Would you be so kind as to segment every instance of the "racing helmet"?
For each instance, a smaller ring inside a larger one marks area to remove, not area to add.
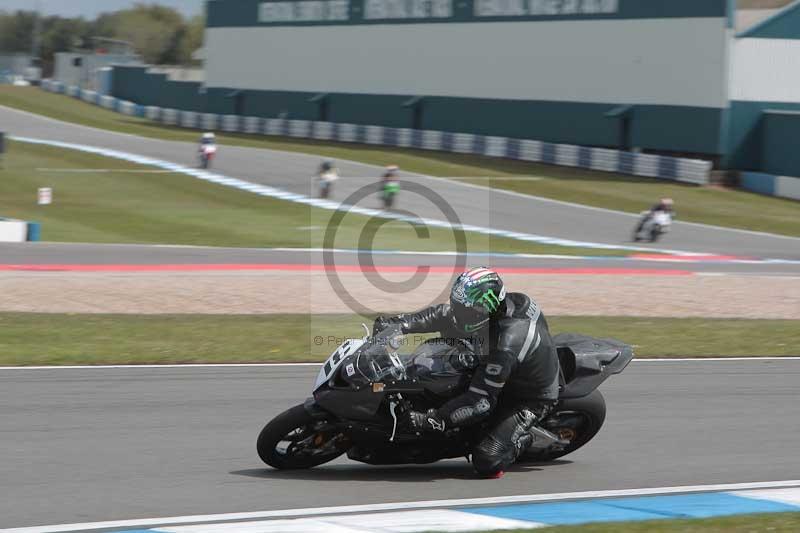
[[[205,140],[214,140],[215,138],[215,134],[211,132],[207,132],[203,134],[202,137]]]
[[[485,327],[493,316],[501,309],[507,294],[501,278],[495,271],[484,267],[479,267],[466,271],[457,278],[452,288],[450,296],[450,304],[456,329],[463,333],[471,334]]]

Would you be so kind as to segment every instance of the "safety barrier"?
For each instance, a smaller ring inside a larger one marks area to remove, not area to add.
[[[532,140],[436,131],[341,123],[210,114],[140,105],[45,79],[40,86],[47,91],[64,94],[129,115],[141,117],[166,124],[197,129],[348,142],[471,154],[519,160],[685,182],[703,185],[708,183],[712,167],[709,161],[671,157],[573,145],[558,144]]]
[[[36,241],[40,240],[40,223],[29,222],[13,219],[0,218],[0,242],[17,242]]]
[[[800,200],[800,177],[780,176],[776,176],[769,174],[753,172],[742,172],[740,175],[740,186],[744,189],[757,193],[789,199]]]

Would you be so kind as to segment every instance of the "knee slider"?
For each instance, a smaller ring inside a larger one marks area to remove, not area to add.
[[[501,457],[497,456],[490,456],[480,452],[477,449],[472,458],[473,467],[478,474],[484,477],[491,477],[503,470],[503,462]]]

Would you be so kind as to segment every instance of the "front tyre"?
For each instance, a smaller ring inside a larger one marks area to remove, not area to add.
[[[569,454],[580,448],[590,441],[600,430],[605,420],[606,410],[605,400],[598,389],[585,397],[561,401],[543,422],[542,427],[557,435],[563,440],[570,442],[565,447],[553,447],[545,450],[533,449],[526,452],[520,457],[520,462],[542,462],[551,461]]]
[[[342,455],[348,448],[347,438],[330,421],[315,419],[310,415],[303,405],[298,405],[280,414],[266,425],[259,434],[257,441],[257,450],[260,458],[268,465],[278,469],[306,469],[326,463]]]

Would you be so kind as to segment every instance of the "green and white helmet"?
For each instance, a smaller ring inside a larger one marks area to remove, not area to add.
[[[506,297],[505,287],[499,275],[493,270],[483,267],[479,267],[466,271],[458,277],[453,286],[450,297],[450,305],[455,321],[456,328],[460,331],[466,333],[473,333],[485,327],[489,322],[492,316],[499,311]]]

